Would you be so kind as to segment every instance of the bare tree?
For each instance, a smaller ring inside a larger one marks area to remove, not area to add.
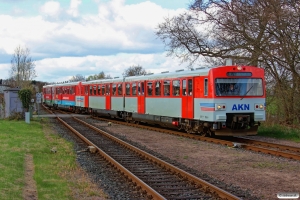
[[[139,75],[143,75],[147,74],[146,70],[145,69],[144,70],[142,66],[138,65],[137,66],[133,65],[134,66],[131,66],[123,72],[123,76],[132,76]]]
[[[85,77],[83,75],[79,74],[78,74],[74,76],[70,79],[71,82],[80,81],[85,81]]]
[[[169,55],[178,57],[184,62],[189,62],[191,66],[196,61],[202,58],[214,61],[221,59],[232,58],[236,64],[244,64],[262,67],[266,70],[266,74],[269,83],[272,83],[272,87],[268,87],[270,94],[275,95],[278,106],[278,113],[282,112],[286,122],[291,123],[296,119],[300,121],[299,113],[300,109],[296,99],[300,99],[300,9],[300,1],[276,0],[234,0],[230,1],[224,0],[194,0],[190,6],[190,11],[171,18],[166,18],[164,22],[158,26],[157,36],[162,40],[167,48]]]
[[[30,81],[34,78],[36,77],[35,64],[31,57],[30,56],[30,50],[27,48],[23,48],[19,45],[15,50],[11,60],[10,78],[14,80],[14,82],[13,86],[18,86],[22,87],[30,85]]]
[[[88,76],[87,80],[86,78],[87,81],[101,79],[109,79],[112,77],[109,75],[104,75],[106,74],[102,71],[98,74]]]

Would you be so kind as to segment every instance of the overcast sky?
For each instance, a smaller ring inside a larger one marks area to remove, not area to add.
[[[176,15],[185,11],[191,0],[78,0],[47,1],[43,0],[0,0],[0,80],[9,78],[10,61],[15,48],[19,45],[30,49],[32,59],[35,60],[37,76],[34,80],[52,82],[69,80],[73,75],[80,74],[86,77],[104,71],[105,75],[117,76],[121,77],[124,70],[133,65],[140,65],[148,71],[154,73],[159,73],[163,71],[173,71],[186,68],[187,64],[180,64],[179,60],[166,56],[165,48],[161,40],[156,37],[155,32],[159,23],[163,22],[164,17]]]

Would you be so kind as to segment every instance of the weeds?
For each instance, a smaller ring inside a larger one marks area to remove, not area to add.
[[[293,127],[289,127],[282,125],[277,124],[271,125],[263,124],[259,127],[258,134],[260,136],[264,136],[271,137],[275,138],[282,139],[290,140],[296,142],[300,142],[300,130],[297,128]]]

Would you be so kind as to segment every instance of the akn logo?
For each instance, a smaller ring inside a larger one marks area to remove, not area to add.
[[[234,104],[232,108],[232,110],[250,110],[250,105],[248,104],[236,104],[238,105]]]

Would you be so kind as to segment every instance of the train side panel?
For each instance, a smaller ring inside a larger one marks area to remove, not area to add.
[[[111,110],[119,111],[123,111],[124,107],[123,109],[123,97],[112,97],[111,100]]]
[[[180,98],[152,98],[148,97],[145,101],[146,108],[145,112],[146,114],[162,116],[175,117],[182,117],[182,99]]]
[[[89,96],[89,107],[95,109],[106,109],[106,100],[105,96]]]

